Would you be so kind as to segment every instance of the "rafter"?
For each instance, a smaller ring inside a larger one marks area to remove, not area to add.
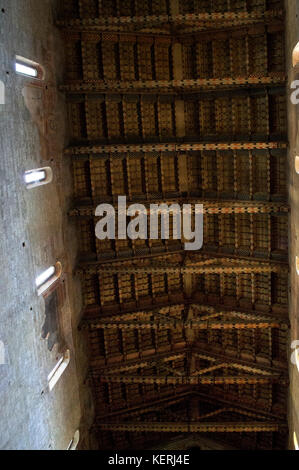
[[[225,363],[228,367],[232,367],[241,370],[252,373],[255,373],[267,376],[271,376],[272,373],[282,374],[287,372],[287,369],[275,368],[274,366],[270,367],[260,366],[255,362],[245,361],[241,359],[236,359],[223,354],[216,353],[204,350],[203,348],[198,346],[196,343],[191,346],[191,354],[199,359],[202,359],[210,361],[216,365]]]
[[[177,393],[174,398],[173,395],[164,397],[164,398],[157,400],[154,399],[150,402],[138,404],[134,406],[128,407],[124,409],[118,409],[113,411],[109,413],[103,413],[102,410],[98,410],[98,412],[95,418],[95,425],[103,420],[108,420],[118,416],[122,416],[122,418],[142,415],[142,414],[165,409],[166,406],[170,406],[175,405],[178,403],[185,402],[192,395],[192,391],[185,391]]]
[[[226,408],[234,408],[234,410],[238,410],[239,413],[252,413],[252,416],[259,416],[260,420],[265,418],[274,420],[277,419],[279,420],[284,419],[284,416],[278,413],[273,413],[263,407],[251,406],[244,401],[242,396],[237,402],[232,398],[224,398],[224,396],[220,396],[213,394],[213,388],[209,388],[209,394],[203,392],[198,389],[193,389],[193,395],[191,392],[190,396],[196,397],[196,399],[200,402],[208,403],[212,405],[218,404],[218,406],[222,406]]]

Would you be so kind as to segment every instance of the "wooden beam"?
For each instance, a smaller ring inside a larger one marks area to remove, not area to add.
[[[170,205],[175,203],[184,204],[190,204],[194,206],[196,204],[203,204],[203,214],[215,214],[213,215],[228,214],[270,214],[275,213],[288,214],[289,210],[288,203],[278,202],[241,201],[227,200],[218,201],[198,198],[183,198],[167,199],[163,198],[160,200],[141,200],[137,203],[145,205],[145,206],[149,214],[150,209],[149,207],[150,203],[161,204],[166,204]],[[95,217],[95,212],[97,205],[96,200],[93,205],[82,204],[79,200],[74,208],[70,210],[69,215],[71,216],[84,217]],[[136,201],[127,201],[127,206]],[[115,208],[117,214],[117,205],[116,203]],[[194,207],[192,207],[193,213],[194,211]]]
[[[56,22],[57,26],[66,29],[72,29],[72,31],[109,31],[117,32],[118,30],[127,31],[138,30],[139,27],[153,28],[167,24],[181,26],[196,26],[196,30],[203,30],[214,29],[217,27],[248,25],[256,24],[261,21],[267,22],[277,18],[283,18],[283,9],[276,10],[261,11],[255,10],[251,12],[241,12],[227,11],[222,13],[218,12],[206,13],[198,13],[173,15],[173,16],[165,14],[161,15],[138,16],[104,17],[82,19],[60,20]]]
[[[219,88],[230,89],[246,87],[251,87],[273,85],[283,85],[287,77],[282,73],[277,73],[266,76],[259,75],[254,77],[247,76],[241,77],[209,78],[195,79],[180,79],[166,81],[150,80],[135,81],[131,82],[107,80],[96,80],[82,81],[84,80],[73,81],[60,86],[60,91],[72,94],[81,93],[89,94],[92,93],[134,93],[138,92],[151,93],[170,93],[179,94],[192,91],[219,90]]]
[[[99,320],[90,322],[88,326],[91,329],[121,329],[125,330],[146,329],[152,329],[161,330],[166,329],[185,330],[189,329],[198,330],[223,330],[242,329],[240,330],[249,329],[263,329],[280,328],[287,323],[269,320],[257,321],[231,321],[227,320],[217,321],[202,321],[198,320],[182,321],[173,319],[173,321],[160,319],[156,319],[155,321],[123,321]]]
[[[155,262],[151,257],[137,263],[133,260],[128,262],[122,262],[118,259],[114,260],[107,264],[99,262],[81,263],[78,268],[77,272],[82,275],[86,273],[93,274],[100,274],[106,272],[117,274],[120,273],[140,273],[163,274],[167,273],[194,274],[230,274],[271,273],[288,272],[288,265],[285,263],[279,263],[271,261],[247,260],[232,258],[214,258],[210,257],[196,262],[190,262],[190,264],[165,262]]]
[[[172,384],[183,385],[254,385],[261,384],[259,385],[274,383],[285,383],[284,379],[277,375],[267,376],[248,376],[244,375],[228,376],[215,376],[211,377],[197,376],[148,376],[144,375],[140,376],[134,375],[102,375],[99,382],[106,383],[140,384],[157,384],[168,385]]]
[[[101,154],[115,154],[119,153],[124,154],[129,158],[131,153],[164,152],[172,152],[205,151],[245,150],[278,149],[287,149],[287,142],[282,141],[272,142],[218,142],[176,143],[172,142],[164,143],[151,143],[129,144],[91,144],[71,146],[65,149],[65,155],[80,155],[86,158],[86,155],[92,156],[94,154],[98,155]]]
[[[99,423],[97,426],[99,430],[119,431],[128,432],[184,432],[188,433],[195,432],[213,433],[226,432],[276,432],[287,429],[287,424],[276,421],[245,421],[241,422],[210,422],[206,423],[200,422],[161,422],[157,423],[149,422],[113,423]]]
[[[243,401],[243,394],[237,402],[238,409],[238,413],[252,413],[255,415],[255,419],[263,419],[280,420],[285,418],[284,414],[281,414],[275,410],[274,414],[270,411],[261,406],[260,408],[257,404],[250,406],[247,401]],[[226,397],[215,395],[213,393],[214,389],[212,388],[209,389],[209,393],[202,393],[199,388],[197,389],[193,388],[193,389],[190,395],[195,398],[196,397],[197,401],[200,402],[208,403],[213,406],[214,406],[216,402],[218,406],[230,407],[236,407],[236,401],[231,397]]]

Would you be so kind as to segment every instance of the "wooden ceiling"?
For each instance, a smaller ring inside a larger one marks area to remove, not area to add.
[[[287,409],[288,375],[287,359],[288,321],[288,214],[286,173],[287,131],[286,113],[283,2],[279,0],[64,0],[64,16],[58,22],[64,33],[67,59],[66,80],[61,89],[67,93],[71,140],[65,158],[72,158],[74,178],[74,202],[70,214],[77,221],[80,252],[78,270],[82,278],[84,308],[80,327],[87,332],[90,352],[89,380],[94,393],[96,415],[93,428],[100,449],[143,448],[181,433],[210,434],[215,441],[226,442],[239,449],[284,449],[287,444]],[[95,236],[95,208],[101,202],[116,202],[118,195],[126,195],[129,202],[141,202],[147,206],[152,202],[202,203],[204,207],[204,246],[199,252],[186,252],[180,240],[98,240]]]

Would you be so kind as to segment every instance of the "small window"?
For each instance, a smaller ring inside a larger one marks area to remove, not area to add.
[[[1,110],[1,105],[5,105],[5,86],[2,80],[0,80],[0,108]]]
[[[69,364],[70,360],[70,350],[66,350],[64,354],[60,359],[54,368],[51,372],[48,377],[48,382],[49,390],[52,391],[64,372]]]
[[[296,269],[298,276],[299,274],[299,257],[296,257]]]
[[[50,167],[46,167],[44,168],[36,169],[34,170],[26,171],[24,175],[24,180],[27,188],[30,189],[35,188],[35,187],[47,184],[51,182],[53,178],[53,173]]]
[[[21,74],[24,75],[36,78],[38,74],[37,69],[33,67],[23,64],[19,62],[16,62],[15,66],[16,70],[16,72]]]
[[[28,77],[43,80],[44,78],[44,71],[42,67],[37,63],[20,56],[16,56],[15,65],[15,71],[19,74]]]
[[[295,47],[294,47],[292,56],[293,66],[294,68],[299,62],[299,42],[298,42]]]
[[[295,450],[299,450],[299,447],[296,433],[294,431],[293,438],[294,446]]]
[[[299,348],[296,348],[295,351],[295,360],[298,372],[299,372]]]
[[[76,450],[79,443],[80,437],[80,433],[78,429],[75,433],[73,438],[69,445],[67,450]]]
[[[33,171],[27,172],[25,174],[25,180],[26,184],[39,183],[44,181],[46,177],[46,172],[43,170],[35,170],[37,171]]]
[[[3,341],[0,340],[0,365],[4,365],[5,363],[5,347]]]
[[[55,268],[56,267],[52,266],[45,271],[36,278],[36,285],[38,288],[40,287],[50,279],[55,273]]]
[[[299,156],[296,156],[295,159],[295,167],[296,173],[298,173],[299,175]]]
[[[41,295],[45,293],[52,285],[55,281],[59,279],[62,273],[62,267],[60,262],[58,262],[55,266],[51,266],[37,277],[35,283],[36,281],[36,286],[38,290],[38,295]]]

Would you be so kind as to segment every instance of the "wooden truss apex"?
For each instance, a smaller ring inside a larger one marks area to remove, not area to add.
[[[134,417],[141,416],[151,412],[159,412],[161,416],[164,411],[173,405],[176,405],[180,403],[189,403],[189,407],[192,403],[196,407],[199,402],[210,405],[220,407],[213,411],[198,416],[198,420],[204,420],[209,417],[220,415],[223,413],[231,413],[255,420],[276,420],[280,421],[282,419],[281,415],[272,414],[264,410],[260,411],[255,408],[257,407],[251,408],[239,402],[237,408],[234,400],[229,401],[213,397],[213,395],[199,393],[196,388],[189,388],[189,391],[180,392],[174,395],[172,394],[163,398],[163,399],[140,403],[125,409],[114,410],[107,413],[97,413],[95,420],[94,427],[103,422],[108,422],[120,416],[122,421],[129,419],[134,422]]]
[[[176,330],[189,329],[193,330],[254,329],[288,328],[288,320],[254,312],[245,312],[222,310],[218,310],[212,307],[193,303],[189,304],[174,304],[167,307],[142,310],[131,313],[116,314],[108,317],[101,317],[93,318],[83,317],[81,327],[85,329],[119,329],[123,330],[146,329],[151,329],[160,330],[167,329]]]
[[[167,383],[153,381],[152,368],[156,369],[158,372],[156,376],[156,380],[173,379],[175,383],[183,383],[185,377],[189,377],[186,383],[191,383],[194,378],[194,385],[198,377],[214,378],[210,375],[216,371],[220,380],[226,377],[243,377],[267,379],[267,383],[274,381],[278,379],[283,382],[287,382],[287,378],[283,369],[262,367],[255,363],[233,359],[224,355],[220,356],[216,354],[206,352],[196,347],[192,347],[181,351],[162,354],[157,354],[137,360],[129,361],[101,367],[92,367],[89,372],[89,377],[101,381],[108,382],[129,383],[143,383],[143,379],[147,380],[147,376],[151,381],[146,383]],[[177,361],[185,363],[184,372],[180,369],[176,369],[174,365]],[[200,367],[196,366],[196,360],[203,360],[206,367]],[[128,382],[126,382],[126,377],[134,377],[138,375],[139,377],[136,382],[132,379]]]
[[[219,403],[211,409],[195,414],[194,420],[183,421],[179,422],[172,419],[177,416],[168,408],[173,404],[181,402],[187,399],[186,403],[188,407],[193,406],[198,409],[198,398],[194,395],[189,395],[190,401],[187,396],[174,399],[166,400],[164,404],[162,402],[150,405],[144,403],[141,408],[121,411],[122,419],[116,423],[115,418],[120,413],[113,413],[101,418],[97,416],[94,428],[107,430],[117,429],[109,426],[121,426],[116,430],[141,431],[149,431],[151,432],[155,430],[175,432],[240,432],[248,430],[250,432],[277,431],[285,429],[287,425],[284,420],[276,417],[252,410],[237,407],[233,404],[223,404]],[[157,422],[150,421],[148,416],[152,411],[159,412],[160,420]],[[209,402],[204,397],[199,401],[203,403]],[[151,424],[157,425],[159,428],[152,428]],[[140,420],[134,421],[137,417],[138,415]],[[139,424],[142,428],[135,428]],[[222,428],[227,425],[227,429]]]

